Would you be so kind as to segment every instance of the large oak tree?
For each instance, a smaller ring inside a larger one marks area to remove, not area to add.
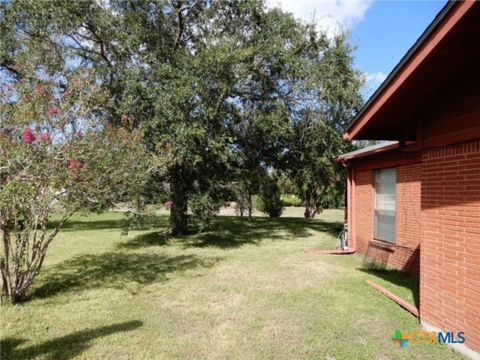
[[[352,68],[351,51],[342,35],[332,39],[317,31],[313,25],[301,23],[279,9],[267,10],[263,1],[256,0],[235,2],[218,1],[114,0],[108,1],[82,0],[73,2],[14,0],[3,5],[1,21],[2,30],[1,67],[13,77],[19,79],[23,76],[16,64],[27,58],[52,77],[61,76],[65,69],[76,67],[94,71],[98,84],[107,91],[112,101],[109,111],[114,121],[119,121],[121,113],[127,115],[143,131],[146,144],[162,165],[154,178],[158,183],[169,185],[172,233],[180,235],[188,232],[188,210],[201,219],[207,220],[223,202],[229,182],[240,181],[251,195],[257,187],[261,174],[274,168],[288,171],[298,180],[313,167],[308,161],[299,161],[300,142],[308,135],[311,140],[323,136],[321,131],[308,131],[299,139],[297,129],[310,121],[305,114],[313,113],[335,132],[339,132],[359,105],[360,75]],[[314,174],[306,178],[322,187],[332,185]],[[337,147],[337,141],[327,143]],[[331,155],[339,151],[330,149]]]

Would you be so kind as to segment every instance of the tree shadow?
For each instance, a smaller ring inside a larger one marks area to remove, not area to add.
[[[138,235],[126,242],[121,243],[117,245],[118,248],[135,249],[144,247],[157,246],[163,246],[167,245],[170,238],[167,232],[161,232],[156,231]]]
[[[79,355],[90,346],[89,342],[94,339],[101,337],[107,336],[114,333],[134,330],[142,326],[143,322],[135,320],[92,329],[83,330],[35,345],[24,348],[18,348],[19,345],[25,342],[25,339],[7,338],[1,341],[0,354],[0,359],[29,359],[36,358],[41,356],[47,359],[56,360],[64,360],[71,359]]]
[[[400,287],[405,288],[411,291],[415,306],[419,308],[420,304],[419,287],[419,279],[417,276],[409,274],[405,272],[393,269],[377,268],[371,268],[367,269],[363,268],[359,268],[358,270],[374,276],[392,284]]]
[[[189,247],[217,247],[222,249],[239,247],[248,244],[257,244],[267,239],[280,240],[289,240],[293,238],[305,238],[310,236],[313,231],[323,232],[331,235],[336,236],[343,226],[341,222],[326,222],[317,220],[300,218],[255,218],[249,222],[247,218],[222,216],[218,218],[215,223],[209,231],[185,238],[183,241],[184,246]]]
[[[30,298],[44,298],[74,290],[79,291],[95,288],[104,288],[127,289],[135,294],[130,285],[145,285],[156,282],[167,280],[167,274],[186,270],[197,267],[211,267],[217,262],[219,258],[202,258],[192,255],[169,256],[156,254],[144,254],[113,252],[109,252],[98,255],[80,255],[50,268],[43,272],[39,286],[32,291]]]
[[[105,230],[118,229],[119,231],[125,228],[126,224],[126,218],[121,217],[117,219],[101,219],[93,220],[87,217],[83,220],[77,216],[77,217],[68,220],[62,227],[62,232],[67,231],[74,231]],[[168,226],[168,216],[155,216],[153,219],[149,217],[149,221],[145,221],[141,223],[136,223],[132,230],[147,230],[155,228],[164,228]],[[49,228],[53,228],[60,222],[57,220],[51,220],[48,226]]]

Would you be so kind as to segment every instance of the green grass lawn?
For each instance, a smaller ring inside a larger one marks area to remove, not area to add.
[[[334,248],[343,212],[326,210],[317,220],[287,217],[278,219],[256,218],[251,222],[235,217],[220,217],[213,231],[183,239],[168,239],[160,235],[168,220],[166,216],[159,216],[157,229],[147,228],[131,231],[128,236],[121,236],[121,213],[74,217],[52,245],[47,256],[44,270],[39,276],[31,293],[31,299],[21,305],[1,307],[2,359],[72,359],[310,359],[453,359],[461,357],[444,345],[407,345],[403,350],[390,340],[396,330],[412,331],[420,329],[418,320],[367,285],[364,280],[372,279],[413,303],[418,301],[418,280],[391,271],[371,272],[362,270],[363,259],[359,256],[322,256],[304,251],[315,248]]]

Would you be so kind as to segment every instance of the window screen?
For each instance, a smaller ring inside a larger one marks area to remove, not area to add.
[[[375,171],[375,212],[374,216],[375,220],[374,229],[374,238],[387,241],[394,243],[396,236],[396,169],[383,169]]]

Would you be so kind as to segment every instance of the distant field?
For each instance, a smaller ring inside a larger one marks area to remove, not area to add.
[[[343,220],[344,209],[327,209],[322,212],[319,216],[323,219],[329,221],[338,221]],[[299,217],[303,218],[305,209],[304,207],[285,207],[281,217]],[[228,207],[222,207],[218,215],[223,216],[236,216],[235,209],[233,206]],[[169,211],[162,207],[159,211],[159,215],[168,215]],[[253,213],[255,217],[265,217],[265,215],[255,209]]]

